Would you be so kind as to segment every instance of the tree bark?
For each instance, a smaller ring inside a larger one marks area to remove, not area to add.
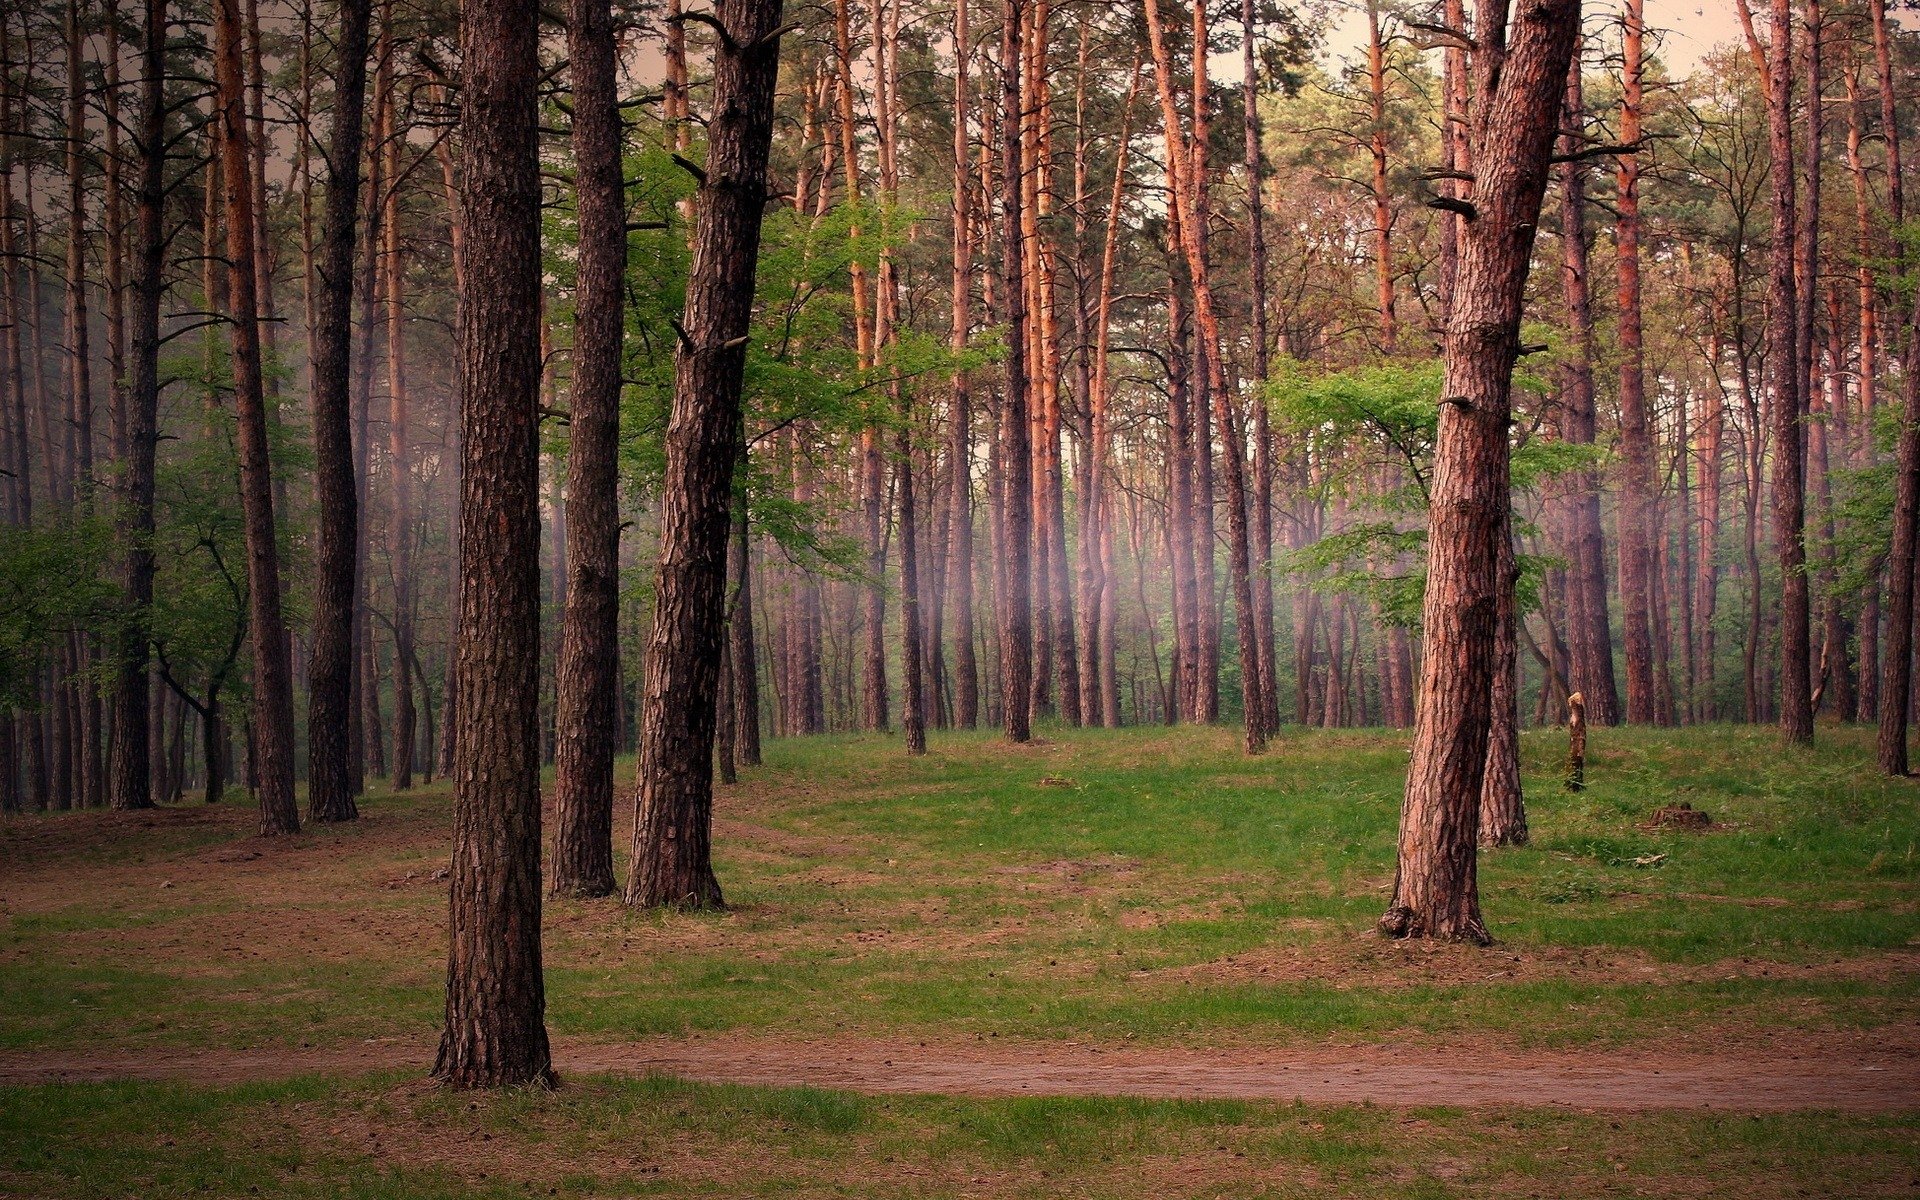
[[[555,732],[555,825],[550,887],[555,895],[603,896],[614,892],[612,832],[615,693],[618,685],[618,451],[627,241],[621,125],[616,84],[616,46],[610,0],[571,0],[568,34],[572,80],[578,247],[566,509],[566,598],[558,668]]]
[[[221,143],[235,398],[247,560],[249,616],[253,659],[252,716],[262,835],[297,833],[299,820],[294,794],[294,750],[289,650],[281,608],[281,588],[255,284],[253,198],[249,166],[249,138],[244,105],[241,22],[238,0],[215,0],[216,74],[222,125]]]
[[[1479,107],[1469,137],[1475,176],[1467,199],[1477,213],[1465,228],[1447,333],[1443,392],[1430,514],[1429,577],[1423,615],[1425,642],[1414,745],[1402,810],[1394,897],[1379,926],[1388,935],[1488,942],[1477,893],[1476,850],[1479,808],[1487,751],[1500,591],[1507,586],[1498,569],[1509,504],[1511,381],[1532,246],[1579,18],[1579,0],[1541,0],[1518,13],[1511,41],[1497,5],[1481,9],[1473,65]]]
[[[955,680],[955,725],[971,730],[979,723],[979,671],[974,648],[975,626],[973,573],[972,432],[971,383],[967,371],[954,372],[949,419],[951,494],[948,509],[948,575],[953,597],[953,655]],[[971,0],[956,0],[954,7],[954,38],[956,49],[955,101],[953,157],[952,304],[951,350],[957,355],[965,350],[970,339],[974,244],[968,128],[970,98],[969,69],[972,47],[968,16]]]
[[[1772,0],[1768,69],[1771,82],[1767,110],[1773,209],[1773,237],[1767,333],[1768,377],[1773,399],[1773,519],[1781,575],[1779,717],[1783,737],[1790,744],[1809,744],[1813,736],[1810,672],[1810,598],[1804,539],[1805,484],[1803,458],[1804,368],[1800,345],[1796,163],[1792,140],[1793,18],[1790,0]]]
[[[744,487],[740,487],[731,514],[728,575],[734,592],[728,601],[730,652],[737,759],[742,766],[760,766],[762,761],[757,656],[753,639],[754,591],[748,507]],[[746,441],[743,430],[739,442],[736,470],[744,479],[748,466]]]
[[[1259,703],[1266,732],[1277,732],[1279,724],[1276,640],[1274,624],[1272,435],[1264,389],[1270,373],[1263,170],[1259,108],[1260,91],[1256,52],[1256,0],[1241,0],[1241,17],[1243,40],[1243,149],[1248,191],[1248,251],[1250,263],[1250,331],[1254,380],[1252,533],[1255,647],[1259,673]]]
[[[350,364],[357,213],[359,200],[371,0],[341,0],[320,261],[315,282],[318,290],[311,379],[315,493],[318,521],[314,554],[314,599],[308,669],[309,817],[318,823],[356,819],[355,776],[349,728],[354,697],[352,688],[358,504],[351,431]]]
[[[394,700],[391,781],[394,791],[410,790],[417,720],[413,683],[414,634],[413,619],[413,538],[412,465],[404,300],[404,269],[399,230],[401,166],[400,153],[405,134],[396,127],[387,140],[385,174],[390,182],[384,203],[385,213],[382,223],[389,406],[388,421],[389,468],[391,475],[388,529],[389,573],[391,578]]]
[[[115,809],[151,807],[148,687],[152,601],[156,565],[153,546],[158,405],[159,307],[164,286],[165,116],[164,76],[168,19],[166,0],[146,0],[141,66],[142,81],[138,136],[139,166],[134,255],[130,377],[124,390],[127,408],[121,477],[125,591],[128,621],[120,632],[114,711],[116,734],[110,769],[109,799]],[[28,476],[21,474],[20,487],[26,493]]]
[[[708,155],[701,189],[683,335],[676,359],[675,393],[667,433],[655,615],[647,651],[639,754],[644,767],[636,796],[633,866],[625,899],[637,906],[720,907],[724,900],[711,866],[712,761],[728,535],[743,381],[762,217],[768,199],[767,172],[777,74],[780,0],[721,0],[715,10],[724,33],[715,49]]]
[[[1003,0],[1001,36],[1001,187],[1003,220],[1001,285],[1003,313],[1008,330],[999,453],[1002,469],[1001,524],[998,547],[1002,581],[999,598],[1003,729],[1008,740],[1019,744],[1031,740],[1030,703],[1033,683],[1031,585],[1031,454],[1028,395],[1026,283],[1022,239],[1022,22],[1025,0]]]
[[[1567,482],[1567,514],[1570,557],[1568,599],[1572,687],[1584,695],[1593,719],[1603,724],[1615,724],[1621,717],[1615,674],[1606,580],[1606,560],[1597,472],[1588,466],[1572,473]],[[1593,366],[1597,351],[1589,288],[1589,245],[1586,227],[1586,170],[1580,161],[1570,157],[1560,165],[1563,297],[1573,335],[1572,349],[1562,369],[1561,438],[1573,445],[1591,445],[1595,441],[1596,423]],[[1580,55],[1575,55],[1568,74],[1565,102],[1569,129],[1579,131],[1585,121]],[[1563,153],[1576,152],[1575,137],[1571,133],[1562,141]]]
[[[538,403],[541,370],[536,323],[540,307],[540,193],[537,159],[538,14],[534,7],[464,0],[460,33],[463,70],[459,132],[465,152],[460,215],[468,235],[489,251],[466,264],[467,288],[461,295],[462,423],[462,586],[458,650],[460,702],[453,774],[454,844],[449,891],[449,951],[444,1028],[433,1074],[456,1088],[553,1083],[542,974],[538,733],[539,610]]]
[[[1627,668],[1626,719],[1635,724],[1668,724],[1671,716],[1659,711],[1653,636],[1653,511],[1655,487],[1652,425],[1646,403],[1641,312],[1639,188],[1640,167],[1637,154],[1627,153],[1618,156],[1618,214],[1615,225],[1620,357],[1619,369],[1621,446],[1619,541],[1621,594]],[[1643,88],[1643,0],[1626,0],[1623,25],[1621,140],[1631,146],[1642,136]]]

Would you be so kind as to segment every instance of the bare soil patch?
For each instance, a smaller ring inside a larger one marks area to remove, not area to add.
[[[1485,1046],[1445,1050],[1369,1046],[1201,1051],[982,1040],[930,1042],[878,1039],[803,1041],[729,1035],[616,1043],[560,1039],[555,1064],[562,1074],[671,1075],[701,1082],[830,1088],[872,1093],[924,1093],[978,1096],[1123,1096],[1174,1099],[1256,1099],[1402,1107],[1449,1106],[1480,1108],[1561,1106],[1586,1110],[1631,1111],[1706,1109],[1739,1112],[1818,1110],[1885,1112],[1920,1110],[1920,1039],[1830,1035],[1778,1039],[1768,1054],[1516,1053]],[[20,1053],[0,1055],[0,1084],[126,1079],[166,1079],[216,1085],[317,1074],[361,1074],[390,1069],[426,1069],[432,1045],[396,1039],[299,1051],[158,1050],[135,1053]]]

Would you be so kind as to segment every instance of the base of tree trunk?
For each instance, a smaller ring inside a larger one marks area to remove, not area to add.
[[[550,889],[550,895],[559,898],[584,900],[604,898],[616,894],[617,884],[610,871],[603,877],[595,877],[563,882],[556,878]]]
[[[550,1050],[545,1030],[541,1027],[536,1038],[526,1042],[517,1038],[502,1046],[483,1039],[455,1047],[444,1033],[430,1077],[447,1086],[462,1089],[486,1089],[504,1087],[527,1086],[551,1089],[559,1086],[559,1077],[551,1067]]]
[[[1479,845],[1483,848],[1489,849],[1510,846],[1524,846],[1530,842],[1530,833],[1523,817],[1516,822],[1494,825],[1484,823],[1480,834]]]
[[[725,911],[727,906],[716,876],[709,871],[692,879],[655,877],[649,872],[637,872],[626,894],[626,902],[630,907],[671,909],[681,911]]]
[[[1421,915],[1405,905],[1396,905],[1388,910],[1377,923],[1377,930],[1385,937],[1409,940],[1415,939],[1464,942],[1479,946],[1490,946],[1493,940],[1478,915],[1435,918]]]

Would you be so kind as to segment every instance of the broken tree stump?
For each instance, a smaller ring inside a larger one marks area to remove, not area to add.
[[[1576,792],[1584,790],[1584,766],[1587,731],[1583,693],[1575,692],[1568,696],[1568,725],[1570,738],[1565,785],[1566,790]]]

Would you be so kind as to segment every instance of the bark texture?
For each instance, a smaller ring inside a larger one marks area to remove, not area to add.
[[[611,833],[618,663],[618,556],[617,465],[627,243],[620,122],[615,76],[615,38],[609,0],[572,0],[569,25],[579,239],[566,504],[566,598],[558,667],[555,738],[555,819],[551,887],[554,893],[601,897],[615,890]]]
[[[357,818],[349,723],[353,707],[353,629],[358,507],[352,444],[350,385],[351,316],[371,6],[370,0],[341,0],[321,252],[317,272],[311,395],[314,447],[314,482],[318,524],[314,554],[314,599],[308,669],[309,817],[321,823]]]
[[[742,388],[763,212],[768,199],[768,165],[778,67],[779,0],[721,0],[715,11],[722,34],[715,49],[709,141],[666,447],[655,613],[647,647],[639,753],[644,766],[636,795],[633,864],[625,899],[637,906],[720,907],[724,900],[710,860],[716,694],[722,646],[727,549]]]
[[[539,614],[538,401],[541,367],[535,316],[539,310],[539,181],[536,157],[538,14],[532,7],[465,0],[460,24],[464,80],[459,128],[465,152],[460,216],[468,236],[489,251],[468,261],[461,308],[463,462],[461,504],[462,585],[458,645],[459,706],[454,759],[454,842],[449,891],[450,940],[444,1028],[433,1074],[454,1087],[488,1087],[551,1083],[554,1078],[546,1029],[542,967],[538,731]]]
[[[249,171],[249,133],[245,118],[241,15],[236,0],[215,0],[216,80],[221,112],[221,150],[235,405],[247,563],[249,630],[253,659],[250,765],[257,779],[261,833],[272,836],[298,832],[299,818],[294,795],[294,739],[289,648],[281,609],[281,588],[256,290],[253,197]]]
[[[1482,8],[1473,61],[1478,112],[1469,134],[1475,176],[1467,198],[1475,214],[1465,227],[1448,323],[1440,427],[1430,510],[1429,578],[1423,612],[1425,642],[1413,751],[1401,816],[1397,872],[1392,901],[1379,926],[1387,935],[1489,942],[1478,905],[1476,862],[1479,804],[1487,755],[1500,592],[1510,585],[1498,568],[1509,508],[1511,381],[1532,247],[1579,17],[1579,0],[1540,0],[1521,9],[1511,28]]]
[[[141,63],[142,85],[137,141],[140,161],[136,214],[130,377],[126,385],[120,520],[124,523],[124,579],[128,621],[120,633],[113,711],[116,734],[110,763],[109,804],[118,809],[144,808],[152,805],[148,682],[151,608],[156,565],[152,545],[155,522],[155,483],[158,424],[160,305],[163,288],[165,125],[164,66],[168,19],[166,0],[147,0]],[[22,495],[29,490],[25,471],[18,473]]]

